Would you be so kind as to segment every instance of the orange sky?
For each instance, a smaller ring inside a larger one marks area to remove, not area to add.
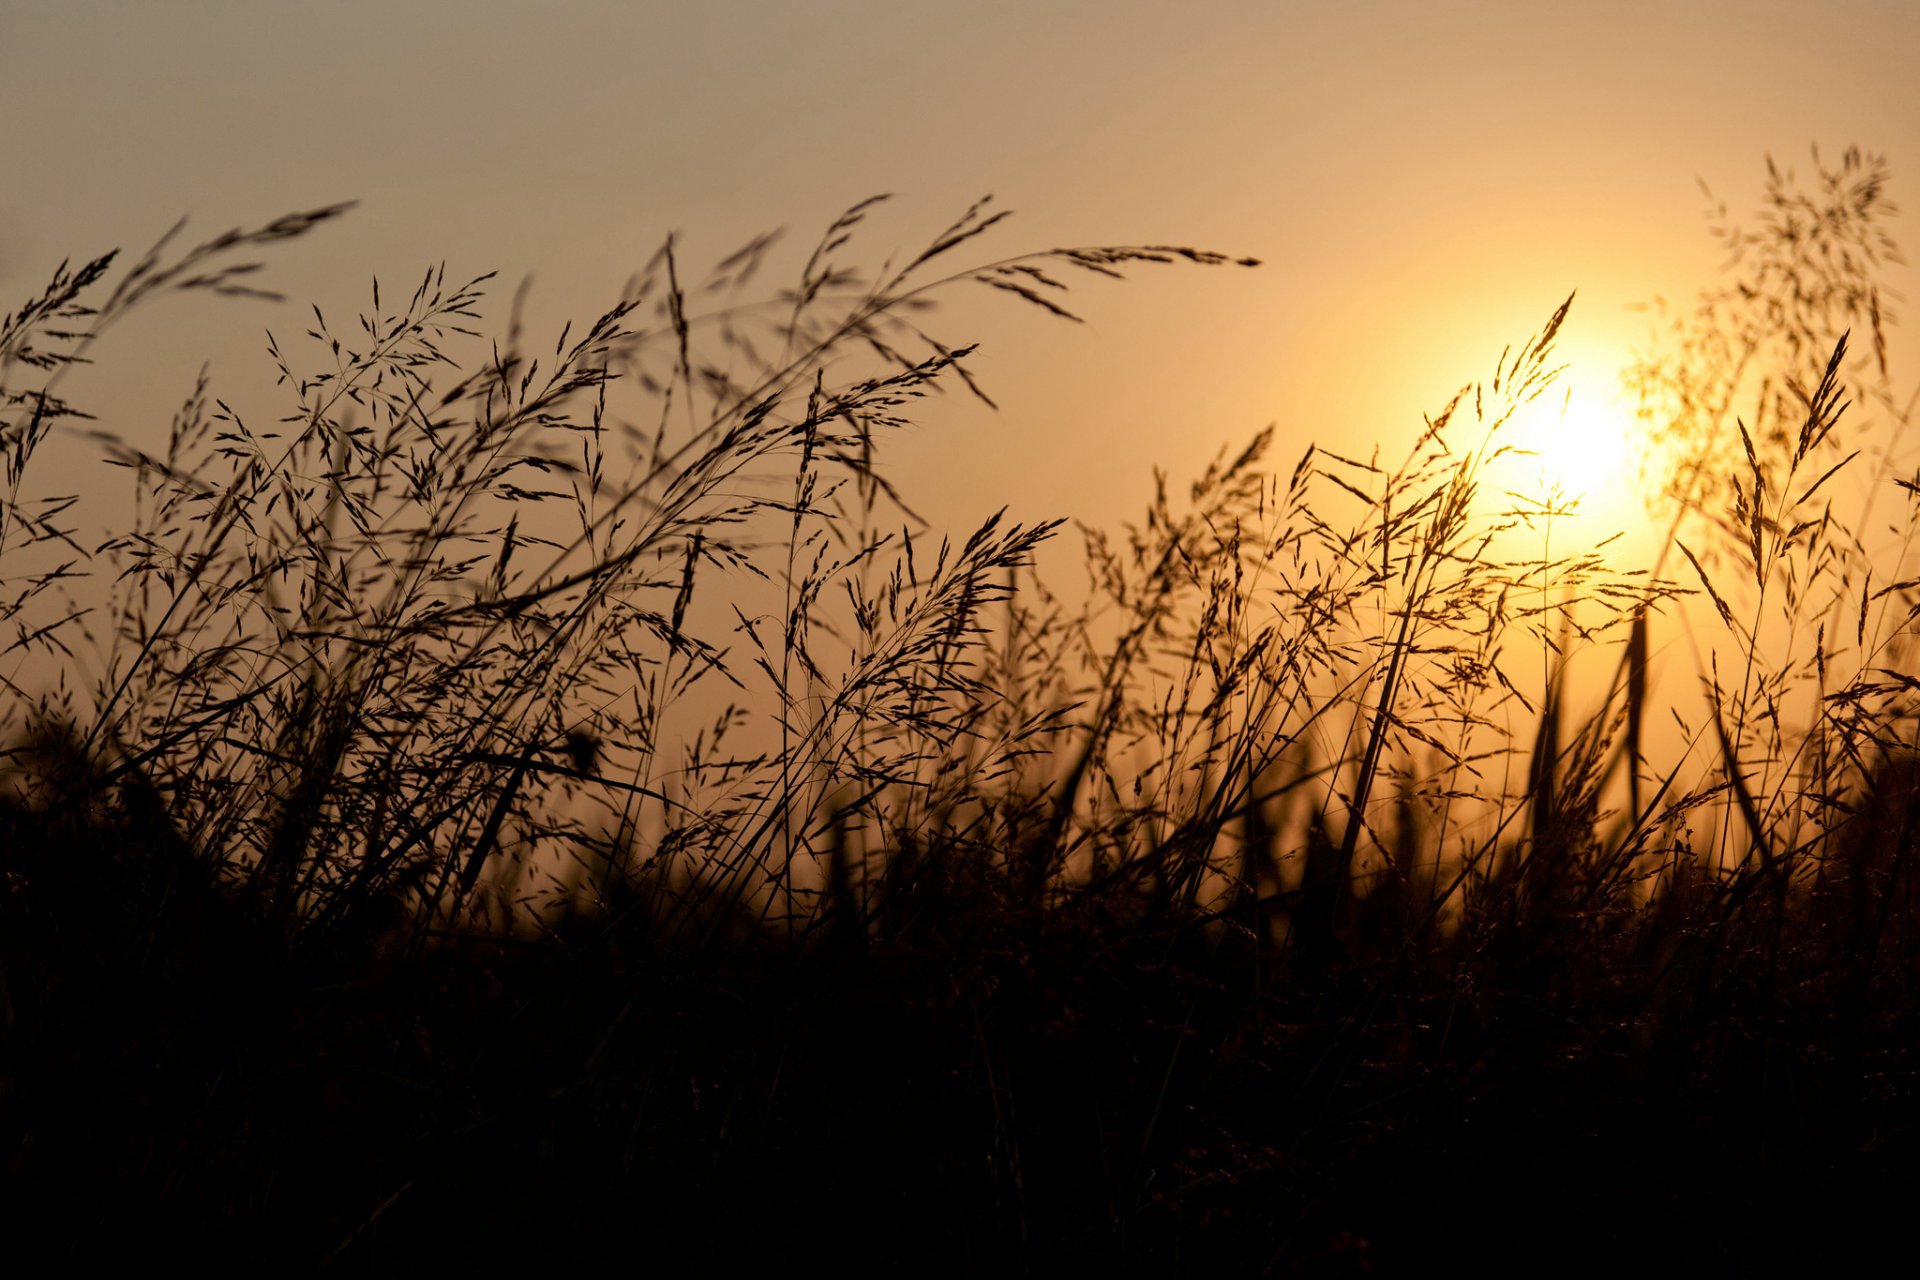
[[[295,303],[158,306],[118,331],[67,393],[129,435],[160,431],[203,359],[214,359],[216,390],[259,387],[262,328],[297,329],[305,300],[344,316],[364,300],[370,274],[401,280],[444,258],[451,274],[503,273],[498,312],[521,274],[536,275],[535,321],[590,313],[676,228],[694,261],[712,260],[753,232],[784,224],[799,248],[846,203],[881,190],[901,195],[870,241],[873,259],[917,247],[973,198],[989,190],[1021,215],[982,244],[982,257],[1062,244],[1174,241],[1262,257],[1260,272],[1180,272],[1084,295],[1084,330],[973,299],[951,312],[946,336],[986,343],[977,368],[1004,411],[951,401],[896,456],[901,487],[935,520],[970,521],[1007,502],[1026,518],[1067,515],[1109,524],[1138,510],[1155,464],[1185,477],[1222,445],[1276,420],[1289,459],[1311,438],[1354,449],[1402,434],[1579,288],[1567,353],[1604,365],[1647,328],[1626,306],[1659,293],[1685,300],[1715,268],[1697,178],[1742,211],[1756,201],[1765,154],[1806,167],[1809,146],[1861,145],[1892,157],[1899,200],[1920,168],[1920,7],[1909,0],[1687,4],[1195,3],[985,3],[505,3],[501,0],[127,3],[9,0],[0,16],[10,181],[0,185],[0,290],[11,308],[62,258],[143,246],[183,212],[203,234],[344,198],[363,202],[356,214],[276,256],[272,279]],[[265,394],[250,406],[262,418],[285,408]]]

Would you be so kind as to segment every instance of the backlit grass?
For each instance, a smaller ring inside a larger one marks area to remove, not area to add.
[[[181,1258],[257,1272],[612,1262],[959,1274],[1400,1272],[1449,1256],[1530,1266],[1593,1258],[1750,1268],[1912,1249],[1916,1003],[1913,585],[1904,541],[1920,490],[1900,469],[1905,412],[1888,366],[1884,165],[1853,152],[1805,186],[1773,168],[1761,216],[1729,236],[1736,282],[1678,318],[1632,373],[1673,554],[1637,565],[1564,534],[1574,498],[1488,485],[1527,407],[1554,395],[1564,305],[1438,408],[1397,456],[1261,432],[1189,482],[1160,477],[1137,525],[1085,532],[1085,584],[1039,582],[1031,556],[1059,524],[1014,513],[950,538],[920,528],[883,468],[888,437],[934,392],[984,396],[933,304],[970,286],[1070,319],[1077,289],[1147,269],[1255,265],[1187,247],[1101,246],[953,268],[1001,216],[984,203],[877,276],[850,265],[873,201],[836,220],[784,289],[760,284],[774,241],[759,238],[695,279],[671,243],[598,316],[549,336],[493,330],[488,280],[378,282],[361,317],[272,339],[284,403],[262,418],[196,386],[161,440],[86,419],[65,399],[105,327],[174,291],[252,292],[254,251],[339,215],[330,208],[140,260],[67,267],[0,328],[0,640],[8,787],[0,818],[0,1118],[12,1249],[38,1264]],[[81,503],[36,489],[33,454],[53,431],[92,432],[112,470],[95,494],[124,515],[98,543],[80,536]]]

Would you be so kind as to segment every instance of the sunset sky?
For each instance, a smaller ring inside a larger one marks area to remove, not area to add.
[[[341,199],[361,201],[354,214],[274,256],[270,280],[292,303],[158,306],[117,332],[67,393],[131,436],[160,431],[202,360],[262,418],[285,408],[263,389],[262,329],[297,330],[307,300],[344,315],[365,300],[370,275],[403,280],[444,259],[452,276],[499,270],[498,316],[519,277],[533,274],[535,324],[596,313],[671,230],[694,263],[710,262],[756,231],[788,227],[786,268],[840,208],[879,191],[899,197],[873,228],[867,262],[915,249],[982,193],[1020,213],[979,246],[981,258],[1064,244],[1179,242],[1263,258],[1259,272],[1177,271],[1081,295],[1086,328],[1049,323],[990,298],[958,295],[943,334],[984,344],[977,368],[1003,412],[952,399],[896,455],[895,476],[936,522],[969,522],[1000,506],[1109,524],[1140,508],[1156,464],[1181,477],[1272,420],[1289,458],[1311,439],[1357,449],[1399,437],[1579,289],[1564,353],[1597,386],[1648,328],[1632,302],[1691,298],[1719,264],[1704,230],[1702,180],[1738,214],[1755,205],[1766,154],[1794,167],[1853,143],[1891,157],[1897,199],[1911,206],[1920,152],[1920,7],[1909,0],[1684,4],[1196,3],[901,3],[506,3],[502,0],[128,3],[8,0],[0,9],[10,180],[0,186],[0,286],[11,309],[63,258],[142,248],[183,213],[202,234]],[[1910,336],[1895,354],[1898,383],[1920,368]]]

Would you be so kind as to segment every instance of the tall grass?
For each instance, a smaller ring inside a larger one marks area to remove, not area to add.
[[[883,474],[885,441],[930,393],[985,394],[928,309],[946,291],[981,284],[1064,319],[1088,278],[1234,258],[1166,245],[1060,250],[949,270],[1003,214],[976,204],[897,269],[847,265],[875,201],[837,218],[785,288],[752,300],[775,240],[759,237],[695,281],[672,239],[594,321],[535,343],[516,321],[485,339],[486,279],[381,287],[357,322],[269,342],[288,410],[268,422],[195,387],[158,447],[86,422],[62,392],[104,326],[169,290],[252,291],[253,250],[341,213],[323,209],[186,250],[68,269],[0,328],[9,792],[3,811],[7,1201],[43,1258],[193,1255],[254,1267],[383,1269],[557,1255],[822,1257],[842,1269],[1346,1270],[1404,1266],[1450,1238],[1490,1251],[1628,1252],[1658,1230],[1700,1264],[1890,1247],[1913,1176],[1914,800],[1907,548],[1874,546],[1865,505],[1920,498],[1888,441],[1907,422],[1887,365],[1883,164],[1852,151],[1808,193],[1777,167],[1756,229],[1728,232],[1749,267],[1634,371],[1646,421],[1664,440],[1674,567],[1555,547],[1565,496],[1503,494],[1490,482],[1518,415],[1550,393],[1568,302],[1433,415],[1397,459],[1310,447],[1273,464],[1270,428],[1180,489],[1162,475],[1138,525],[1086,534],[1087,587],[1064,593],[1034,577],[1033,550],[1060,527],[995,518],[962,539],[930,536]],[[54,429],[87,430],[133,486],[132,518],[95,547],[79,541],[75,499],[34,494],[33,453]],[[1656,699],[1656,659],[1694,655],[1702,696]],[[1874,338],[1867,365],[1850,359],[1849,326]]]

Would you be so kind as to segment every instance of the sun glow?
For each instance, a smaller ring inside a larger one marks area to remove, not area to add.
[[[1519,410],[1495,436],[1500,452],[1488,476],[1490,493],[1498,493],[1504,510],[1523,517],[1525,529],[1539,531],[1542,517],[1551,518],[1555,542],[1561,547],[1609,545],[1609,558],[1641,562],[1649,557],[1650,526],[1638,495],[1640,438],[1633,410],[1595,381],[1566,382]]]
[[[1626,416],[1596,394],[1573,391],[1537,405],[1522,417],[1515,444],[1543,495],[1578,501],[1586,508],[1609,501],[1622,481],[1627,450]]]

